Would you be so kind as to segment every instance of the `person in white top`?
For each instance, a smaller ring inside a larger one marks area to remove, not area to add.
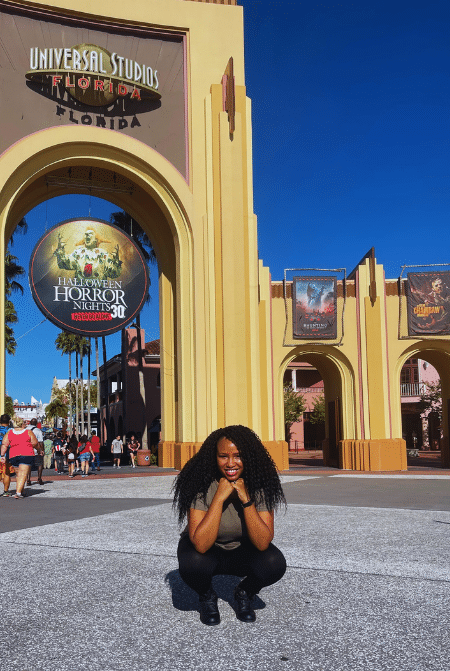
[[[119,434],[112,442],[111,449],[113,456],[113,467],[121,468],[120,463],[121,456],[123,452],[123,443]]]
[[[37,470],[37,481],[40,485],[44,484],[42,479],[44,446],[43,444],[44,438],[43,433],[40,428],[37,427],[37,419],[33,418],[26,427],[27,430],[32,431],[38,441],[36,446],[34,448],[35,457],[34,461],[34,465]],[[31,470],[28,477],[27,485],[31,487]]]

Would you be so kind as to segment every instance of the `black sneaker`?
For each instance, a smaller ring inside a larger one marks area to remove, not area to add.
[[[239,620],[245,622],[253,622],[257,619],[254,611],[251,606],[251,596],[248,595],[247,592],[238,585],[235,590],[234,595],[236,603],[236,615]]]
[[[203,624],[211,626],[212,625],[216,625],[220,623],[220,615],[217,604],[218,596],[211,588],[206,594],[199,596],[200,606],[200,619]]]

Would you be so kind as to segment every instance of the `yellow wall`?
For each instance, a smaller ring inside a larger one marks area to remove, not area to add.
[[[327,402],[339,397],[341,406],[341,439],[339,447],[339,468],[375,471],[406,470],[406,445],[402,437],[400,390],[400,371],[407,358],[418,355],[435,366],[441,377],[444,403],[442,465],[449,467],[449,430],[446,406],[446,399],[450,398],[450,341],[448,337],[419,339],[408,337],[406,326],[406,298],[398,296],[397,281],[391,280],[385,281],[383,267],[374,261],[371,275],[371,261],[367,259],[359,265],[354,281],[347,282],[347,295],[344,314],[344,333],[339,332],[335,342],[302,340],[292,343],[292,303],[288,286],[286,303],[282,283],[273,283],[272,313],[276,415],[276,437],[281,440],[284,435],[283,416],[283,376],[288,364],[295,358],[306,360],[316,367],[323,377]],[[338,306],[338,320],[340,325],[343,307],[342,299]],[[327,460],[326,440],[323,457]]]

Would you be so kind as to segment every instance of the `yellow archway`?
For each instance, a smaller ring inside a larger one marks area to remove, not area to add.
[[[312,347],[308,344],[290,349],[286,354],[279,366],[277,380],[278,417],[283,417],[283,381],[285,372],[289,364],[295,360],[303,360],[313,365],[320,373],[324,381],[326,408],[326,436],[323,447],[325,465],[342,466],[339,456],[339,441],[354,438],[356,429],[355,382],[355,373],[348,359],[338,349],[328,346]]]
[[[193,358],[193,290],[192,233],[188,216],[192,208],[192,194],[178,172],[154,150],[136,140],[128,138],[116,132],[87,128],[65,128],[48,129],[22,140],[7,151],[0,159],[0,219],[2,231],[1,242],[3,255],[11,232],[24,214],[41,202],[56,195],[77,192],[78,187],[66,178],[69,172],[89,170],[92,183],[91,193],[95,196],[104,197],[102,186],[109,186],[108,199],[127,211],[140,223],[151,239],[159,260],[159,282],[161,322],[163,442],[170,444],[195,441],[195,430]],[[4,266],[0,275],[0,304],[4,315]],[[124,188],[115,192],[112,186],[118,177],[130,189]],[[4,394],[4,359],[0,358],[0,376]],[[2,318],[0,325],[0,339],[4,343],[4,322]],[[177,400],[183,397],[183,411]]]
[[[395,363],[392,378],[391,396],[392,400],[392,421],[394,430],[400,435],[402,430],[400,386],[400,376],[401,370],[407,359],[414,357],[427,361],[436,369],[440,376],[442,392],[442,422],[443,438],[441,442],[441,466],[450,467],[449,436],[449,416],[450,394],[450,345],[448,341],[435,339],[426,342],[417,341],[404,348]]]

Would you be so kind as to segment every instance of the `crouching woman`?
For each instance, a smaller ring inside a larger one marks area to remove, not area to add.
[[[275,464],[256,434],[247,427],[236,425],[214,431],[205,441],[197,454],[183,467],[174,484],[174,506],[177,510],[180,524],[187,517],[188,525],[181,535],[178,547],[179,572],[184,581],[198,593],[200,602],[200,619],[206,626],[220,623],[216,594],[212,588],[212,577],[219,574],[236,575],[245,579],[235,588],[236,614],[241,621],[252,622],[256,619],[250,600],[264,587],[276,583],[284,575],[286,568],[285,558],[279,549],[272,544],[274,533],[274,510],[281,504],[286,503]]]

